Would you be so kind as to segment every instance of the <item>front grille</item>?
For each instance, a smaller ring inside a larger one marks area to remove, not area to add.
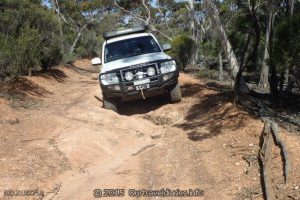
[[[121,78],[122,82],[123,82],[127,85],[132,85],[133,83],[133,81],[140,80],[147,78],[150,78],[150,82],[159,80],[158,79],[159,72],[157,64],[148,64],[150,65],[146,65],[137,67],[130,67],[126,69],[120,71]],[[134,76],[133,80],[129,81],[126,80],[125,77],[126,72],[130,72],[129,71],[133,73],[134,75]],[[155,75],[153,76],[148,76],[147,71],[147,70],[149,67],[153,67],[155,70]],[[140,76],[136,75],[139,74],[140,74]]]

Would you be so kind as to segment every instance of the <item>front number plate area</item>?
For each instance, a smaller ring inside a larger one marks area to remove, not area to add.
[[[134,81],[134,84],[136,87],[135,86],[136,90],[142,90],[150,88],[150,84],[148,83],[150,83],[150,79],[146,79],[142,80]]]
[[[142,85],[138,85],[136,86],[136,90],[142,90],[150,88],[150,85],[148,84],[144,84]]]
[[[146,84],[150,83],[150,79],[145,79],[136,81],[133,82],[135,86],[140,85]]]

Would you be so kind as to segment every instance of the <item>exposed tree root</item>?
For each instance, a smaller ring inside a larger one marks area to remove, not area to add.
[[[284,172],[285,182],[287,183],[289,179],[290,162],[289,157],[286,146],[280,138],[278,132],[278,128],[277,124],[272,121],[271,124],[271,130],[275,141],[278,146],[280,146],[282,155],[283,156],[284,168]]]
[[[262,135],[263,142],[259,154],[262,166],[263,180],[264,191],[264,195],[266,200],[271,200],[275,199],[275,197],[274,192],[272,187],[270,171],[271,165],[272,142],[272,137],[271,130],[270,126],[271,126],[269,121],[266,121]]]
[[[264,129],[262,135],[262,145],[260,150],[259,155],[261,161],[263,177],[264,195],[266,200],[271,200],[275,199],[275,195],[272,187],[271,174],[271,163],[272,145],[274,139],[275,144],[279,146],[280,146],[284,164],[284,174],[285,182],[287,183],[289,179],[289,173],[290,163],[288,153],[285,145],[281,139],[280,138],[278,132],[278,127],[276,123],[265,118],[263,118],[264,124]]]

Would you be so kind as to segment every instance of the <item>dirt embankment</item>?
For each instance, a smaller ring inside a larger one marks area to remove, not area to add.
[[[97,68],[92,68],[88,60],[76,61],[73,67],[61,66],[45,74],[38,74],[29,78],[20,78],[7,84],[0,85],[0,195],[3,200],[3,190],[14,189],[39,189],[45,192],[43,199],[93,199],[94,188],[151,189],[171,188],[190,189],[200,188],[206,192],[202,199],[262,199],[259,164],[257,159],[259,147],[260,134],[263,128],[263,123],[246,112],[232,105],[230,95],[218,92],[219,85],[204,82],[185,74],[181,74],[180,81],[183,97],[182,103],[170,104],[165,96],[157,97],[143,101],[125,103],[121,105],[119,114],[103,109],[101,92],[99,87]],[[289,185],[283,184],[282,165],[278,149],[274,148],[273,184],[279,199],[300,199],[299,179],[300,161],[299,153],[300,148],[299,137],[280,128],[282,138],[286,143],[292,159],[291,178]],[[128,194],[122,199],[129,199]],[[32,199],[42,199],[37,196]]]

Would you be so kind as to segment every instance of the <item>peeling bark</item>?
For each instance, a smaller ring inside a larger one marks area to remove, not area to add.
[[[221,42],[224,49],[224,51],[230,64],[231,74],[233,79],[235,80],[236,78],[236,76],[239,70],[239,66],[235,55],[233,51],[232,46],[230,42],[227,37],[226,33],[223,27],[219,18],[218,11],[216,7],[211,1],[212,0],[204,0],[204,5],[206,9],[211,20],[215,26],[215,27],[218,31],[219,37]]]
[[[227,59],[229,62],[231,75],[234,81],[236,81],[238,73],[239,73],[240,69],[239,65],[233,50],[230,42],[224,29],[219,17],[218,11],[215,5],[210,1],[212,0],[204,0],[204,5],[212,22],[217,30],[218,30],[219,39],[224,49],[225,54]],[[250,91],[243,77],[241,77],[241,80],[238,80],[239,84],[239,91],[243,93]]]
[[[79,30],[75,39],[73,42],[72,46],[70,48],[69,52],[69,56],[73,56],[72,55],[79,40],[82,35],[83,31],[85,30],[89,23],[88,23],[85,25]]]
[[[265,122],[264,130],[262,134],[262,139],[263,143],[259,153],[262,166],[264,190],[265,199],[268,200],[274,200],[275,198],[274,190],[273,189],[272,185],[271,172],[272,146],[273,141],[272,140],[271,126],[269,121]]]
[[[268,64],[270,57],[269,51],[270,33],[271,35],[273,21],[274,15],[272,11],[269,12],[267,27],[266,28],[266,39],[264,51],[264,55],[262,63],[262,67],[260,76],[259,87],[261,88],[265,88],[269,87],[269,64]]]
[[[189,7],[190,23],[191,35],[193,40],[194,40],[196,44],[193,50],[193,51],[191,59],[191,63],[194,67],[196,64],[197,52],[198,46],[198,42],[196,26],[195,21],[195,1],[193,0],[189,0]]]
[[[223,64],[222,57],[222,53],[220,50],[218,55],[219,61],[219,81],[223,81]]]

